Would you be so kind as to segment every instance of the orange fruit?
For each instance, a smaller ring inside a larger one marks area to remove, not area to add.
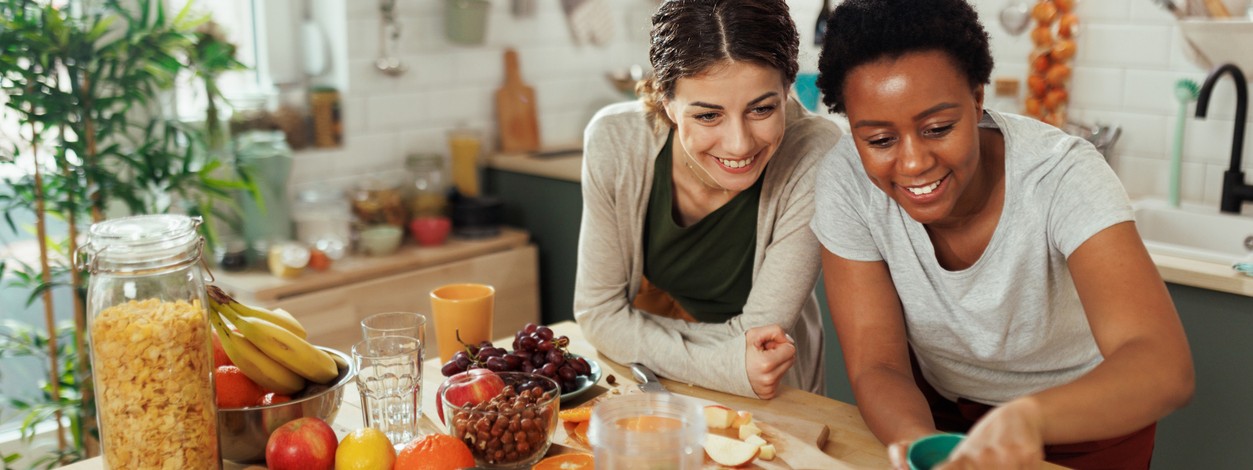
[[[391,470],[396,459],[396,453],[392,444],[386,435],[380,430],[368,427],[355,430],[345,436],[338,446],[335,453],[335,469],[340,470]]]
[[[261,406],[265,406],[282,403],[289,402],[293,399],[290,396],[273,392],[267,392],[257,404]]]
[[[233,363],[225,351],[217,334],[211,334],[213,346],[213,360],[214,367],[225,365],[233,365]]]
[[[470,450],[461,440],[445,434],[428,434],[409,443],[398,453],[393,470],[454,470],[477,465]]]
[[[540,461],[530,468],[533,470],[571,470],[594,469],[594,458],[593,454],[587,453],[571,453],[548,457]]]
[[[332,261],[326,253],[317,249],[310,249],[310,258],[307,267],[315,271],[324,271],[330,268]]]
[[[240,408],[253,406],[260,402],[266,392],[252,380],[247,377],[239,368],[233,365],[224,365],[217,368],[214,375],[217,404],[219,408]]]
[[[592,408],[588,406],[579,407],[560,411],[559,418],[564,421],[576,423],[590,420],[591,412]]]

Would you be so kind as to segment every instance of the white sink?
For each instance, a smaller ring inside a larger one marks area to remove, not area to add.
[[[1133,207],[1138,230],[1150,253],[1186,258],[1222,264],[1229,266],[1238,261],[1245,261],[1253,252],[1245,245],[1253,245],[1253,217],[1219,213],[1217,207],[1183,203],[1179,208],[1172,207],[1162,200],[1146,199],[1134,202]]]

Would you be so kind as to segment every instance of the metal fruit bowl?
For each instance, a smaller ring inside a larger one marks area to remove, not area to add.
[[[242,408],[218,409],[218,430],[222,459],[243,464],[264,462],[266,445],[270,434],[285,423],[303,417],[317,417],[331,424],[340,409],[344,393],[344,386],[353,380],[357,372],[350,357],[342,352],[327,347],[318,347],[324,351],[344,359],[350,366],[346,369],[340,369],[340,375],[331,383],[326,385],[310,384],[290,401],[273,405]]]

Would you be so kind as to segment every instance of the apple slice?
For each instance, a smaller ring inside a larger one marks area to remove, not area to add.
[[[713,429],[726,429],[731,427],[734,420],[738,414],[733,410],[724,406],[718,405],[707,405],[703,410],[706,422],[708,428]]]
[[[730,467],[737,467],[751,462],[760,452],[761,447],[738,440],[716,434],[707,434],[704,446],[707,455],[717,464]]]
[[[769,444],[760,446],[758,458],[762,460],[770,461],[774,459],[776,455],[776,450],[774,446]]]
[[[762,430],[754,423],[751,422],[738,428],[738,435],[741,440],[745,440],[752,436],[756,436],[762,433]]]
[[[730,427],[738,428],[742,426],[753,422],[753,418],[751,412],[745,411],[738,411],[734,421],[732,422]]]
[[[759,446],[763,446],[769,443],[760,435],[752,435],[745,439],[744,438],[744,442],[747,443]]]
[[[759,435],[763,432],[757,425],[753,423],[749,423],[738,428],[738,436],[740,440],[746,440],[751,437]]]

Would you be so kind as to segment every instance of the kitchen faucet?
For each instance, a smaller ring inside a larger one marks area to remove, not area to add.
[[[1240,69],[1233,64],[1228,63],[1215,68],[1206,79],[1200,90],[1196,107],[1195,118],[1206,118],[1209,100],[1215,84],[1225,73],[1231,75],[1235,83],[1237,94],[1234,132],[1229,169],[1224,172],[1220,205],[1220,211],[1239,214],[1242,202],[1253,201],[1253,185],[1246,184],[1244,173],[1241,169],[1242,152],[1248,102],[1247,97],[1248,82]]]

